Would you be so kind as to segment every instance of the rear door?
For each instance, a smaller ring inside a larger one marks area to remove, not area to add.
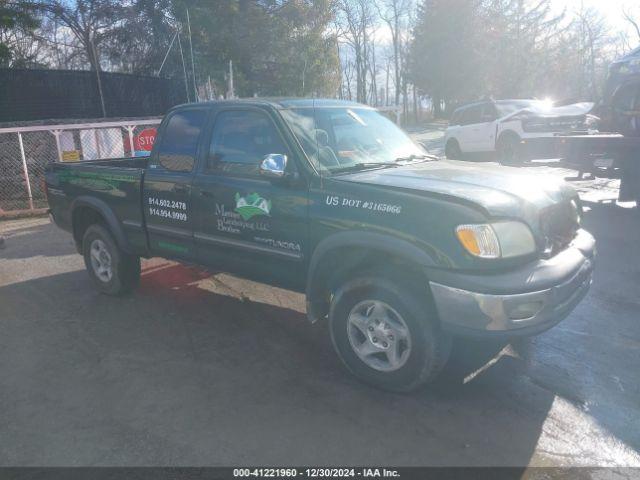
[[[151,252],[158,255],[183,259],[194,259],[192,185],[196,161],[201,148],[202,132],[208,116],[208,108],[194,107],[177,110],[169,114],[160,131],[144,178],[143,193],[143,207]]]
[[[200,262],[261,279],[295,283],[302,271],[301,265],[304,255],[308,231],[307,220],[308,187],[305,181],[297,175],[297,166],[273,113],[260,107],[225,107],[216,113],[204,158],[194,183],[194,201],[197,212],[195,227],[195,241],[199,252]],[[269,154],[288,155],[287,173],[289,179],[268,179],[259,174],[260,163]]]

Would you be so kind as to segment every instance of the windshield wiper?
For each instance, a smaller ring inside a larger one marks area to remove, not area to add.
[[[338,168],[331,169],[331,173],[341,173],[355,171],[359,171],[371,168],[389,168],[396,167],[399,165],[395,162],[360,162],[355,164]]]
[[[417,155],[413,154],[405,157],[398,157],[393,161],[397,163],[402,162],[411,162],[417,160],[424,160],[429,159],[434,160],[437,158],[430,155],[423,154],[419,155]]]

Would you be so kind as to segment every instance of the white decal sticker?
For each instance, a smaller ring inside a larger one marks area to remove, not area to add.
[[[186,202],[165,199],[154,197],[148,197],[149,213],[150,215],[168,219],[186,222],[188,219]]]
[[[327,196],[325,200],[326,205],[334,207],[340,207],[358,209],[362,209],[371,211],[395,214],[400,214],[402,209],[401,205],[393,205],[385,203],[373,201],[366,201],[337,196]]]
[[[234,211],[227,210],[223,204],[215,204],[215,213],[217,218],[216,223],[217,229],[222,232],[238,234],[245,230],[266,232],[270,231],[270,226],[268,222],[256,220],[252,221],[244,220],[241,214]]]
[[[272,239],[273,238],[255,237],[253,239],[257,242],[266,244],[274,248],[297,252],[301,252],[301,247],[299,243],[294,242]]]

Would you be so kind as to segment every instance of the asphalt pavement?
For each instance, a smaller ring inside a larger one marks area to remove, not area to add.
[[[410,395],[387,394],[359,383],[343,370],[332,350],[325,325],[307,323],[302,295],[156,258],[144,262],[141,286],[134,294],[117,299],[96,293],[69,236],[42,218],[0,222],[0,235],[6,238],[0,257],[0,465],[22,466],[255,465],[377,465],[640,466],[640,212],[609,201],[616,184],[594,180],[575,183],[588,200],[585,225],[597,238],[599,254],[594,283],[589,295],[564,322],[540,336],[509,345],[456,341],[451,362],[437,383]],[[564,177],[572,173],[549,163],[527,167]]]

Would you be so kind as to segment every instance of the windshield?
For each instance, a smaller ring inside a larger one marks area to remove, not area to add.
[[[409,138],[399,127],[375,110],[364,108],[325,107],[316,109],[310,108],[281,110],[283,116],[300,142],[307,155],[318,169],[334,172],[358,166],[381,166],[402,160],[409,161],[426,157],[426,152]]]

